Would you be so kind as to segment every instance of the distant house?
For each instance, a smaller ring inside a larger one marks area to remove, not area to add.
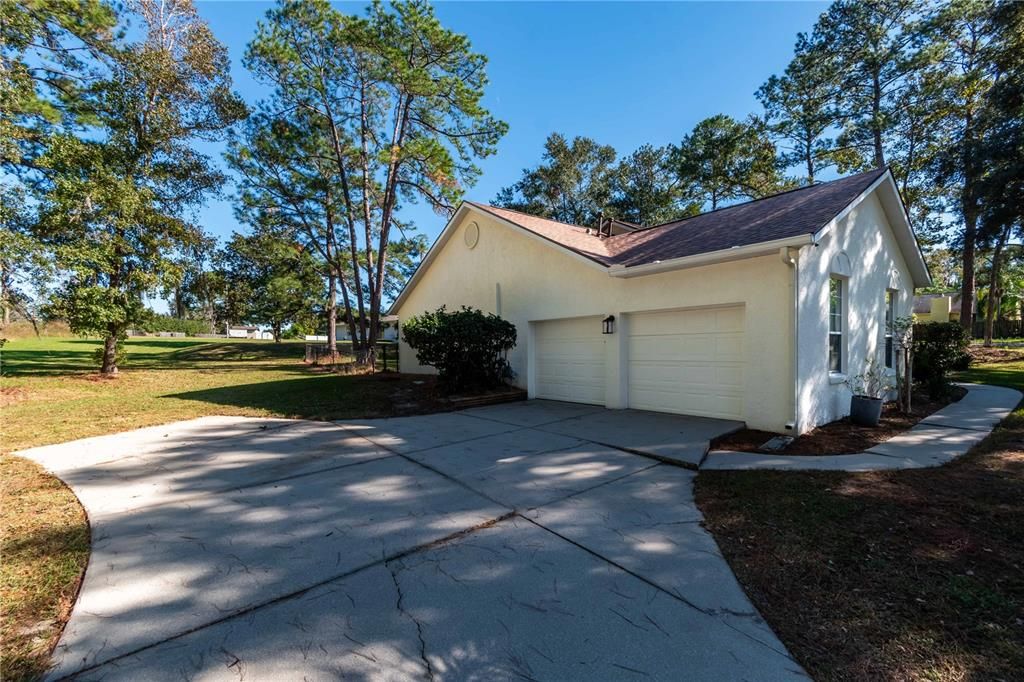
[[[382,315],[380,318],[380,327],[378,335],[378,339],[384,341],[396,341],[398,338],[398,315]],[[339,320],[337,327],[337,331],[336,336],[338,341],[351,341],[350,327],[347,323]]]
[[[378,341],[397,341],[399,332],[399,324],[397,315],[380,316],[380,329],[378,335]],[[336,334],[336,340],[346,342],[351,341],[350,327],[345,320],[339,319],[337,323]],[[326,342],[328,338],[326,334],[319,334],[317,335],[306,335],[304,340],[315,342]]]
[[[961,298],[960,293],[940,293],[938,294],[922,294],[914,297],[913,314],[915,321],[919,323],[942,322],[956,322],[960,320]]]
[[[263,340],[273,339],[273,335],[269,332],[261,331],[259,327],[247,325],[226,325],[226,334],[228,338],[264,339]]]

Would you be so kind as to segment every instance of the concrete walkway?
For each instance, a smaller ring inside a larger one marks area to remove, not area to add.
[[[602,428],[609,413],[587,406],[535,401],[446,414],[340,423],[212,417],[20,452],[54,472],[71,486],[89,513],[93,545],[81,592],[54,655],[50,679],[157,680],[319,679],[404,680],[524,679],[797,680],[807,677],[748,601],[702,521],[692,497],[693,471],[628,452],[603,441],[638,435],[633,444],[657,457],[702,457],[708,437],[735,425],[631,412],[637,430]]]
[[[862,471],[921,468],[938,466],[965,454],[988,435],[1020,402],[1022,395],[1019,391],[1007,388],[977,384],[959,384],[969,391],[963,398],[924,419],[908,431],[860,453],[840,455],[775,455],[726,451],[710,451],[701,466],[702,470],[817,470]]]

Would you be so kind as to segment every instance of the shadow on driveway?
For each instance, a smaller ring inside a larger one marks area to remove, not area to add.
[[[575,438],[461,412],[422,417],[336,424],[299,421],[212,417],[22,452],[45,465],[71,485],[89,512],[95,544],[81,594],[57,650],[54,677],[79,673],[82,679],[285,678],[423,679],[511,678],[796,679],[804,675],[739,592],[713,541],[701,531],[691,495],[692,472]],[[564,410],[550,406],[552,420],[566,419]]]

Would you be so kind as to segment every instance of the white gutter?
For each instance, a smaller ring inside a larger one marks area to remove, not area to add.
[[[799,358],[800,337],[799,314],[800,307],[799,292],[800,281],[799,276],[799,248],[795,250],[791,247],[782,247],[779,252],[783,262],[791,268],[792,272],[791,280],[793,285],[792,296],[793,300],[792,321],[792,348],[791,359],[793,371],[793,420],[785,426],[796,436],[800,434],[800,381]]]
[[[673,270],[690,268],[777,253],[780,248],[805,246],[814,243],[813,236],[808,234],[788,238],[764,242],[662,261],[628,267],[620,265],[613,265],[608,269],[610,277],[628,278],[655,274]]]

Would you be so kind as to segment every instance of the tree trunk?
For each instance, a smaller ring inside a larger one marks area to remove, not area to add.
[[[880,81],[880,75],[878,69],[873,73],[872,92],[872,127],[874,154],[874,166],[881,169],[885,164],[882,138],[881,115],[881,109],[882,91]]]
[[[8,286],[7,277],[7,270],[0,264],[0,306],[2,306],[2,323],[5,328],[10,324],[10,311]]]
[[[358,359],[358,353],[356,353],[356,348],[358,336],[356,328],[356,321],[354,316],[346,283],[344,277],[339,274],[338,278],[344,309],[344,317],[349,330],[350,341],[354,356]]]
[[[280,322],[272,323],[272,333],[275,343],[281,343],[282,337],[282,326]]]
[[[328,337],[327,344],[327,348],[333,358],[337,353],[337,290],[337,276],[332,267],[332,271],[329,276],[329,290],[327,306],[328,327],[327,332]]]
[[[966,199],[963,213],[965,226],[964,237],[960,319],[961,325],[969,331],[973,330],[973,316],[975,292],[975,262],[977,231],[977,216],[972,207],[968,206]]]
[[[116,375],[118,371],[116,360],[117,345],[118,337],[115,329],[110,329],[104,340],[104,347],[101,368],[101,374],[106,375]]]
[[[814,186],[814,170],[813,143],[810,144],[806,145],[805,149],[806,157],[805,156],[807,175],[807,186]]]
[[[986,305],[986,312],[984,336],[984,347],[991,347],[993,339],[993,330],[995,313],[998,309],[998,303],[997,299],[999,288],[999,278],[1001,273],[1002,257],[1005,242],[1008,236],[1008,230],[1004,230],[1000,235],[994,247],[990,272],[989,290]]]
[[[905,395],[905,405],[904,409],[907,414],[911,413],[912,405],[912,382],[913,378],[912,373],[912,350],[909,346],[904,349],[904,373]]]

